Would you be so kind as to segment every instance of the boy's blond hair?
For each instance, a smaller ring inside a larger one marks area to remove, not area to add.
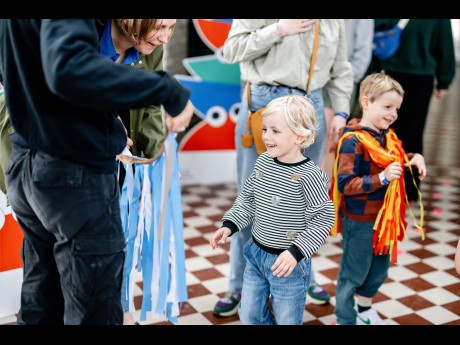
[[[404,97],[404,90],[400,84],[400,83],[382,71],[383,72],[374,73],[369,75],[363,79],[360,85],[359,100],[359,105],[362,110],[361,98],[364,96],[367,96],[370,102],[373,102],[383,94],[390,91],[395,91],[402,97]]]
[[[300,144],[300,148],[303,149],[307,148],[314,143],[316,136],[317,117],[316,110],[310,101],[305,96],[295,95],[290,95],[276,98],[269,102],[262,114],[263,116],[267,116],[276,112],[282,112],[285,117],[288,127],[297,135],[305,137],[305,140]]]
[[[114,19],[113,22],[119,30],[125,34],[132,39],[138,44],[145,42],[149,34],[153,31],[158,31],[161,26],[163,19]],[[171,37],[173,30],[171,30],[171,33],[168,39]]]

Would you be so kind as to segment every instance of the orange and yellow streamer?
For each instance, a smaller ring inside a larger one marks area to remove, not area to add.
[[[397,180],[393,180],[389,183],[382,207],[378,214],[373,228],[375,231],[373,241],[374,255],[391,254],[391,263],[396,263],[397,259],[397,242],[402,240],[405,236],[407,224],[405,219],[406,207],[409,203],[406,195],[404,181],[404,174]],[[404,167],[404,162],[409,164],[409,160],[402,147],[402,143],[397,137],[393,129],[390,129],[386,135],[387,151],[382,147],[375,138],[365,131],[358,131],[348,132],[343,135],[339,141],[337,149],[338,154],[343,141],[350,136],[356,136],[369,153],[373,162],[383,169],[391,163],[396,161],[401,163]],[[331,231],[331,235],[334,236],[340,231],[340,221],[339,210],[342,204],[343,195],[339,193],[337,184],[338,164],[339,155],[337,154],[334,165],[333,172],[331,189],[335,212],[335,223]],[[421,235],[422,241],[425,237],[423,227],[423,222],[424,216],[421,192],[417,188],[419,196],[420,219],[418,224],[413,213],[409,205],[409,210],[410,214],[414,220],[414,225],[418,230]],[[410,171],[413,176],[411,165],[407,164]],[[413,177],[413,183],[417,186]]]

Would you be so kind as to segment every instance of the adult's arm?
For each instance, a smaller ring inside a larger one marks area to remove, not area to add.
[[[354,82],[357,83],[361,81],[364,77],[372,58],[373,35],[374,31],[374,19],[346,19],[345,26],[347,45],[347,49],[350,63],[351,63]],[[352,30],[352,32],[348,32],[348,30]]]
[[[158,72],[154,73],[136,69],[125,65],[114,64],[110,59],[99,55],[97,28],[93,19],[75,19],[69,20],[47,19],[42,21],[40,31],[40,50],[44,73],[46,81],[52,92],[69,102],[90,108],[105,111],[120,108],[138,108],[162,104],[168,113],[173,116],[181,113],[187,104],[189,97],[189,91],[182,86],[178,81],[165,72]]]
[[[230,63],[235,63],[245,61],[253,60],[264,55],[276,44],[282,40],[277,28],[277,20],[259,19],[234,19],[231,26],[228,37],[223,47],[223,56],[226,61]]]
[[[455,76],[456,68],[455,51],[451,23],[450,19],[439,19],[439,23],[436,32],[434,54],[437,66],[436,69],[436,90],[447,90]]]

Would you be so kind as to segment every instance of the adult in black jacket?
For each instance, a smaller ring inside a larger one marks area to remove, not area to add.
[[[117,115],[116,108],[139,108],[162,103],[167,113],[167,123],[170,130],[187,127],[193,114],[193,107],[187,90],[165,72],[152,73],[119,64],[99,55],[96,20],[67,20],[13,19],[0,21],[0,73],[11,118],[15,133],[12,137],[13,149],[6,172],[6,180],[12,208],[24,233],[24,242],[21,254],[23,262],[24,278],[21,293],[21,305],[17,320],[19,324],[63,324],[65,315],[65,324],[122,324],[123,318],[120,297],[125,241],[121,226],[115,158],[127,145],[127,134]]]

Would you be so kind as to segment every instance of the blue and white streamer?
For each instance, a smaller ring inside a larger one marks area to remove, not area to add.
[[[122,223],[127,243],[125,264],[124,268],[125,290],[121,293],[129,300],[129,312],[135,312],[134,299],[135,275],[136,270],[142,272],[143,288],[143,295],[140,320],[145,321],[149,312],[153,318],[165,317],[169,321],[176,322],[180,312],[181,304],[188,299],[185,275],[185,259],[183,219],[180,177],[180,168],[178,160],[176,133],[170,133],[165,140],[165,150],[153,163],[134,162],[132,165],[123,163],[126,171],[125,179],[122,189],[120,200]],[[138,162],[143,158],[136,157]]]

